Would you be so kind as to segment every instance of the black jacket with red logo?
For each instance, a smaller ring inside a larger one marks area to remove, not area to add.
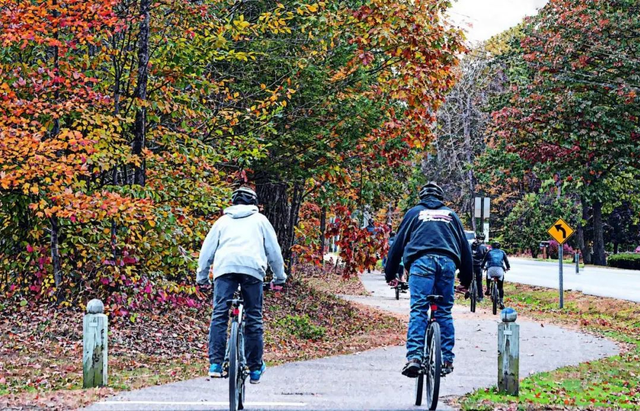
[[[460,270],[459,278],[462,285],[468,287],[471,281],[473,272],[473,264],[470,246],[466,238],[462,224],[456,213],[447,207],[439,200],[429,196],[407,212],[404,217],[388,255],[385,270],[385,277],[388,282],[395,278],[399,264],[403,260],[405,268],[409,271],[412,263],[420,257],[427,254],[433,254],[446,256],[452,259]]]

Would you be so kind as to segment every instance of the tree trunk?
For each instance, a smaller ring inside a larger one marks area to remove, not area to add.
[[[602,204],[599,200],[593,203],[593,216],[594,238],[594,264],[603,266],[606,265],[606,260],[604,244],[604,233],[602,217]]]
[[[54,216],[50,218],[51,235],[50,240],[51,256],[53,268],[54,279],[56,288],[58,292],[62,282],[61,263],[59,251],[59,222],[57,217]]]
[[[298,221],[298,217],[303,195],[303,188],[300,184],[294,183],[290,189],[288,184],[283,182],[266,182],[256,184],[256,192],[261,203],[264,206],[263,213],[270,221],[276,232],[288,272],[290,273],[293,262],[291,249],[294,244],[295,236],[294,229]]]
[[[467,95],[465,107],[462,120],[463,124],[463,129],[465,150],[467,164],[472,164],[472,156],[473,158],[471,135],[471,105],[472,107],[471,94]],[[473,170],[470,169],[467,174],[469,179],[470,211],[471,223],[474,233],[477,232],[476,223],[474,213],[475,210],[474,197],[475,190]],[[483,228],[483,220],[479,223]],[[462,192],[462,198],[464,198],[464,192]]]
[[[581,221],[586,221],[588,225],[589,207],[584,198],[581,198],[582,214],[582,219],[578,226],[577,235],[578,247],[580,248],[583,258],[584,264],[591,264],[591,254],[589,250],[585,236],[585,227]]]
[[[619,252],[619,243],[615,242],[613,243],[614,247],[613,252],[614,254],[618,254]]]
[[[320,219],[320,231],[319,242],[320,246],[319,249],[321,258],[323,258],[325,251],[325,242],[326,222],[326,218],[327,210],[326,206],[323,206],[321,210]]]
[[[531,247],[530,250],[532,257],[533,258],[537,258],[537,257],[539,253],[539,247],[537,246],[533,246],[535,247]]]
[[[58,297],[58,302],[60,301],[62,278],[61,262],[59,250],[59,221],[57,215],[50,216],[50,228],[51,232],[50,241],[50,249],[54,280]],[[60,76],[59,51],[58,46],[52,47],[54,72],[56,76]],[[54,39],[59,40],[59,29],[58,24],[59,12],[54,9],[53,14],[56,25],[54,28]],[[60,132],[60,121],[57,117],[53,123],[53,127],[50,135],[55,138]],[[54,99],[57,104],[60,98],[60,86],[57,85],[54,92]],[[53,0],[53,5],[55,9],[58,5],[57,0]],[[64,152],[58,151],[57,155],[60,157]]]
[[[135,118],[134,129],[134,138],[132,146],[132,153],[141,157],[141,164],[135,167],[133,179],[134,184],[145,185],[145,162],[142,153],[146,143],[146,119],[147,111],[146,107],[148,76],[149,52],[149,40],[150,4],[151,0],[140,0],[140,13],[141,17],[138,50],[138,67],[137,84],[135,92],[135,97],[140,105],[137,109]]]

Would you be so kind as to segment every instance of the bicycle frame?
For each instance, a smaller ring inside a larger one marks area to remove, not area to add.
[[[238,322],[240,329],[240,347],[241,361],[242,365],[245,365],[246,361],[244,350],[244,303],[241,294],[240,286],[239,288],[234,294],[233,299],[228,301],[230,309],[229,325],[233,322]],[[224,360],[225,369],[228,365],[230,348],[229,340],[229,336],[228,334]]]

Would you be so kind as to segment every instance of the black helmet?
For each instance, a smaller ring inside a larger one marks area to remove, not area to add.
[[[477,233],[476,236],[476,238],[480,240],[484,240],[485,238],[485,237],[484,233]]]
[[[235,205],[239,204],[250,205],[258,205],[258,200],[257,195],[253,189],[246,187],[240,187],[233,192],[232,197],[232,204]]]
[[[496,241],[492,243],[492,248],[500,249],[499,248],[501,247],[501,243]]]
[[[422,199],[428,196],[432,196],[442,201],[444,198],[444,190],[433,181],[428,183],[421,188],[418,196]]]

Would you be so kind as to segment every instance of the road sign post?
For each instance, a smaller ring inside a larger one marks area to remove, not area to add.
[[[558,252],[559,258],[559,308],[563,309],[563,244],[559,244]]]
[[[558,242],[559,273],[559,308],[563,308],[563,247],[565,242],[570,238],[574,231],[563,219],[558,219],[548,230],[548,232],[554,240]]]
[[[474,202],[474,217],[476,220],[476,229],[484,233],[486,242],[489,242],[489,228],[490,206],[490,198],[482,196],[483,197],[475,197]],[[479,218],[479,222],[477,221]]]

